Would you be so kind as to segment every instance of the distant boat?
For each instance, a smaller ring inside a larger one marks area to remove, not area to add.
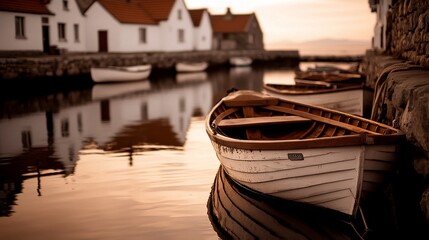
[[[196,72],[205,71],[208,66],[208,63],[206,62],[178,62],[177,64],[176,62],[175,68],[177,72]]]
[[[362,82],[366,79],[365,78],[362,74],[356,73],[335,72],[317,71],[295,71],[295,79],[313,80],[315,81],[336,82]]]
[[[296,85],[272,84],[264,84],[263,88],[263,92],[272,96],[283,98],[293,101],[315,105],[356,115],[363,116],[369,115],[371,111],[372,99],[373,92],[362,84],[332,84],[324,82],[305,80],[296,80]]]
[[[405,135],[401,131],[389,126],[351,114],[265,95],[254,91],[242,90],[231,93],[219,101],[212,109],[206,119],[205,127],[217,156],[229,176],[240,184],[260,193],[284,199],[313,205],[350,216],[356,216],[360,200],[361,194],[384,184],[387,176],[390,175],[399,157],[398,148],[405,139]]]
[[[320,72],[331,72],[350,73],[358,73],[359,65],[360,64],[355,64],[351,65],[348,69],[344,69],[336,66],[334,65],[317,65],[317,64],[313,67],[309,67],[308,66],[307,71]]]
[[[150,64],[146,64],[144,65],[140,65],[124,67],[119,66],[97,67],[91,67],[91,76],[94,82],[115,82],[134,81],[146,79],[150,74],[152,68]]]
[[[248,66],[252,64],[252,59],[248,57],[231,57],[229,61],[232,66]]]

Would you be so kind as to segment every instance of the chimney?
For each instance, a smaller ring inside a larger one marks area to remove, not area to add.
[[[229,8],[228,6],[227,11],[225,15],[225,19],[227,20],[231,20],[233,15],[232,14],[231,9],[230,11],[230,6]]]

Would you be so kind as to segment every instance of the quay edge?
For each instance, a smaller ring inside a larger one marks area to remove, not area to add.
[[[179,52],[136,53],[102,53],[80,54],[77,53],[51,56],[36,56],[10,57],[0,57],[0,81],[42,78],[58,78],[74,76],[89,75],[91,67],[102,67],[111,65],[122,66],[138,65],[148,63],[152,64],[155,71],[158,69],[172,69],[177,61],[207,61],[212,66],[227,64],[230,57],[237,56],[247,56],[253,59],[256,64],[260,63],[281,64],[289,66],[298,66],[300,59],[298,50],[278,51],[256,50],[236,50],[234,51],[201,51]]]

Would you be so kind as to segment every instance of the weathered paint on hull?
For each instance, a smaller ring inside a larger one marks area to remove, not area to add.
[[[359,202],[363,181],[365,179],[364,166],[378,160],[374,158],[385,148],[378,146],[357,146],[333,148],[324,148],[289,150],[253,150],[235,149],[219,145],[212,142],[217,155],[225,170],[234,180],[249,188],[262,193],[277,197],[327,208],[350,215],[355,215]],[[386,162],[388,167],[384,164],[373,166],[371,172],[383,175],[391,169],[392,162],[396,160],[395,155],[387,154],[382,157],[382,161]],[[289,160],[288,154],[303,154],[303,160]]]

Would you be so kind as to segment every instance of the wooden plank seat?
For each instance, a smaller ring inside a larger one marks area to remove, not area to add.
[[[271,124],[293,123],[310,122],[311,120],[309,119],[297,116],[270,116],[266,117],[252,117],[233,119],[223,119],[218,123],[218,127],[242,127],[253,126]]]

